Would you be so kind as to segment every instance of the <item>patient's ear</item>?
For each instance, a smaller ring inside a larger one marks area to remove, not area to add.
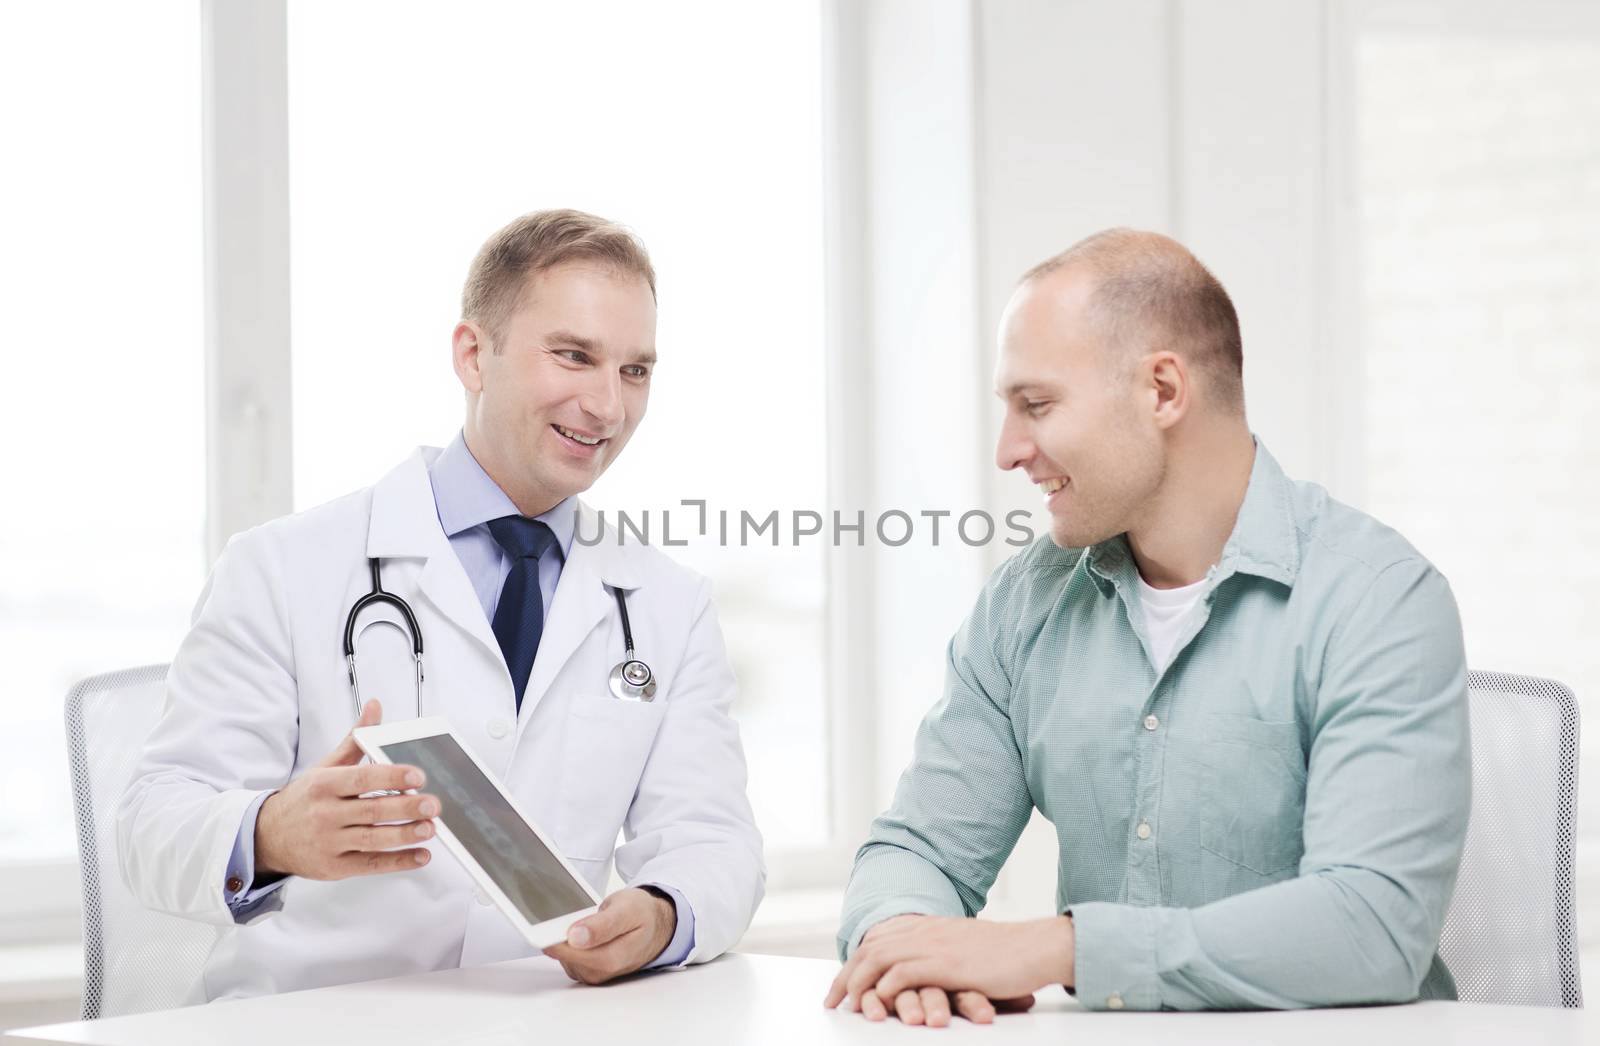
[[[1185,416],[1189,408],[1193,390],[1187,366],[1182,357],[1173,352],[1164,350],[1152,354],[1143,362],[1143,373],[1139,376],[1150,392],[1154,419],[1158,427],[1164,429],[1170,428]]]

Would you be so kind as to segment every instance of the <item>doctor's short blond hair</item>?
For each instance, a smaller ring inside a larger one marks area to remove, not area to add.
[[[498,342],[503,325],[519,304],[530,276],[565,263],[584,262],[645,279],[654,297],[656,290],[655,273],[643,242],[627,227],[572,208],[537,211],[518,218],[491,236],[473,259],[462,293],[462,320],[476,322],[486,329],[494,342]]]

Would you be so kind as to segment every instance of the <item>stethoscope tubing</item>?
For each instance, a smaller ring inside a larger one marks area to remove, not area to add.
[[[422,689],[424,678],[424,649],[421,628],[413,611],[402,597],[382,589],[380,559],[368,557],[372,590],[357,599],[348,613],[343,634],[343,651],[358,720],[361,713],[361,701],[356,658],[357,627],[359,615],[368,608],[381,604],[393,607],[401,613],[412,647],[416,673],[416,705],[418,717],[422,714]],[[624,589],[612,586],[623,631],[626,658],[612,669],[608,680],[613,696],[620,700],[650,702],[657,688],[652,669],[636,656]]]

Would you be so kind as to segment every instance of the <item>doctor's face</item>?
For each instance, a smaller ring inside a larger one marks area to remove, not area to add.
[[[1067,268],[1041,277],[1017,289],[1002,318],[995,388],[1006,407],[995,459],[1001,470],[1022,469],[1039,490],[1049,513],[1052,540],[1062,548],[1085,547],[1135,528],[1165,476],[1164,445],[1150,411],[1152,402],[1133,378],[1136,368],[1121,359],[1089,312],[1092,277]]]
[[[477,460],[526,515],[536,515],[589,488],[619,454],[645,413],[655,356],[656,307],[653,294],[643,277],[583,263],[568,263],[534,274],[498,338],[490,338],[478,324],[464,321],[455,330],[455,366],[468,392],[467,443]]]

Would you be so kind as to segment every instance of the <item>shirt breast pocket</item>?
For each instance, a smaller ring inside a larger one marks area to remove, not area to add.
[[[1206,746],[1202,771],[1203,807],[1200,844],[1205,851],[1262,876],[1275,876],[1297,865],[1303,853],[1303,827],[1306,769],[1297,723],[1268,721],[1244,714],[1212,713],[1207,716],[1205,730]]]
[[[560,794],[559,839],[566,855],[581,860],[603,860],[609,857],[634,797],[665,709],[665,701],[629,702],[606,696],[580,695],[573,698],[565,726]]]

